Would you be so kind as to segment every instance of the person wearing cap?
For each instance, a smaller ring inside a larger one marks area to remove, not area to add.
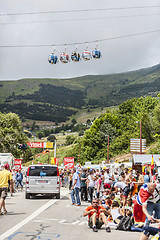
[[[0,199],[1,197],[0,202],[0,215],[6,214],[7,212],[5,205],[5,200],[7,196],[8,186],[9,186],[8,182],[10,181],[10,183],[13,191],[13,181],[12,174],[8,171],[9,169],[9,165],[7,162],[4,166],[4,171],[3,169],[0,173]],[[2,208],[3,206],[3,213],[1,212]]]
[[[106,230],[107,233],[111,232],[111,230],[108,224],[107,218],[106,216],[107,212],[105,208],[99,205],[99,199],[93,199],[92,204],[91,206],[88,206],[83,214],[84,218],[86,216],[88,216],[88,226],[93,229],[93,232],[98,232],[98,228],[99,229],[101,228],[103,224],[105,224]]]

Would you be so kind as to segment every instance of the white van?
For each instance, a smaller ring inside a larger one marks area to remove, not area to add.
[[[56,165],[42,164],[44,165],[38,164],[34,164],[36,165],[30,165],[28,169],[26,179],[26,183],[25,198],[29,200],[30,196],[34,196],[39,194],[51,196],[56,196],[57,199],[60,199],[60,184],[59,171],[57,166]]]

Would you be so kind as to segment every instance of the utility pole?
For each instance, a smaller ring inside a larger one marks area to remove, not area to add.
[[[81,148],[81,144],[79,142],[79,163],[80,165],[80,160]]]
[[[109,165],[109,134],[108,136],[108,142],[107,155],[107,162]]]
[[[105,135],[106,138],[108,136],[107,151],[107,156],[106,163],[109,164],[109,135]]]
[[[140,123],[140,154],[142,154],[142,133],[141,120]]]

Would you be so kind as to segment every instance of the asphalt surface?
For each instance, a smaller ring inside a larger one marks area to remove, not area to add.
[[[16,193],[14,197],[8,197],[6,200],[6,205],[8,213],[7,215],[0,216],[0,240],[6,239],[13,240],[24,240],[28,239],[33,240],[35,239],[48,240],[58,239],[63,240],[86,240],[90,239],[95,240],[99,239],[116,240],[138,240],[140,235],[139,233],[127,232],[119,231],[115,230],[115,227],[111,226],[112,233],[107,233],[104,226],[96,233],[89,229],[87,223],[87,218],[82,216],[84,211],[89,204],[84,202],[83,201],[80,207],[71,205],[70,195],[67,189],[61,189],[61,199],[52,199],[41,197],[34,198],[26,200],[24,196],[24,192]]]

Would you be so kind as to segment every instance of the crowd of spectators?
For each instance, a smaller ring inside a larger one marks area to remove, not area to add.
[[[156,228],[150,223],[158,223],[160,218],[160,194],[159,196],[160,185],[156,174],[151,174],[147,171],[143,174],[139,171],[134,171],[131,169],[125,168],[119,174],[118,170],[113,173],[111,173],[109,168],[105,168],[101,170],[97,169],[85,169],[87,168],[77,169],[75,168],[67,173],[69,177],[69,187],[71,194],[72,205],[81,206],[82,201],[88,203],[89,205],[84,212],[83,217],[88,216],[88,226],[93,229],[94,232],[98,232],[98,230],[104,223],[106,232],[111,232],[111,226],[114,226],[117,230],[141,232],[140,240],[144,240],[148,239],[149,235],[153,235],[158,234],[160,228]]]

